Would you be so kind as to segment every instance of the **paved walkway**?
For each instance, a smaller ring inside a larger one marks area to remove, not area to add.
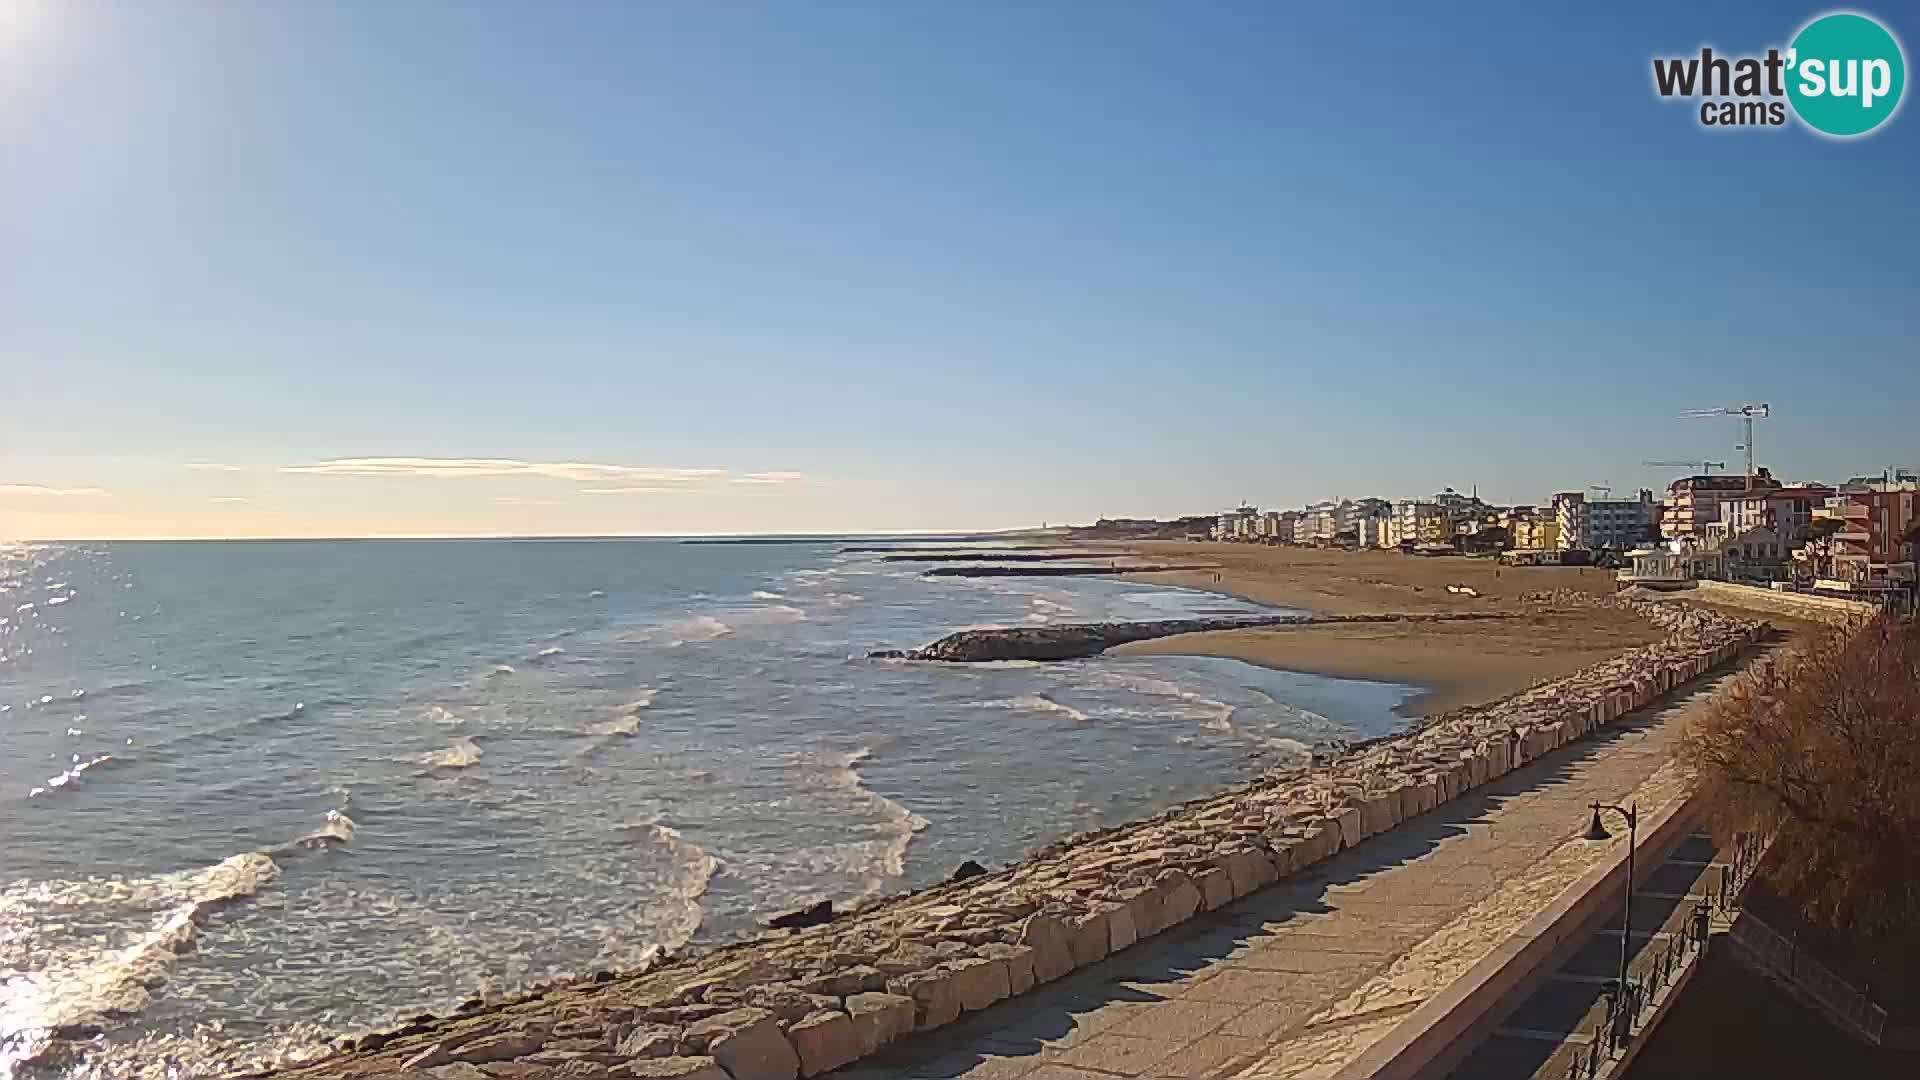
[[[1636,801],[1648,816],[1683,794],[1684,784],[1669,756],[1688,713],[1700,707],[1711,682],[1666,705],[1650,708],[1325,862],[1312,871],[1203,916],[1108,960],[927,1035],[917,1036],[835,1074],[834,1080],[1095,1080],[1116,1077],[1329,1077],[1522,925],[1583,873],[1620,851],[1620,844],[1582,841],[1592,801]]]

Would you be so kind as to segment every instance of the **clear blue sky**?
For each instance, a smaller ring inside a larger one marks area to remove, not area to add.
[[[1517,502],[1561,488],[1665,482],[1641,458],[1737,458],[1735,422],[1677,420],[1681,409],[1765,399],[1760,458],[1785,477],[1830,478],[1920,461],[1920,117],[1911,106],[1869,139],[1832,143],[1800,128],[1713,134],[1651,90],[1650,57],[1782,45],[1821,6],[1174,3],[221,3],[0,0],[0,536],[749,531],[985,527],[1353,496],[1427,494],[1446,484]],[[1920,16],[1890,5],[1875,11],[1915,50]]]

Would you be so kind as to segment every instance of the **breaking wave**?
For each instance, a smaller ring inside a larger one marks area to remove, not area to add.
[[[1036,712],[1053,713],[1063,715],[1076,722],[1091,722],[1091,717],[1083,711],[1041,694],[1027,694],[1008,699],[984,702],[987,707]]]
[[[146,879],[20,882],[0,890],[0,941],[20,942],[26,955],[9,963],[21,972],[0,985],[0,1075],[11,1075],[15,1067],[41,1057],[58,1038],[92,1034],[148,1009],[179,955],[192,950],[199,929],[213,912],[253,896],[278,876],[279,868],[268,855],[256,852],[233,856],[204,869]],[[53,909],[63,914],[55,932],[49,934],[45,913]],[[128,932],[124,923],[145,911],[145,929]]]
[[[643,934],[653,939],[642,946],[638,957],[632,954],[632,942],[609,942],[596,958],[595,965],[643,967],[692,940],[705,916],[700,902],[722,861],[672,828],[653,820],[619,825],[621,831],[645,838],[665,851],[673,868],[661,896],[649,898],[648,912],[655,917]]]
[[[857,806],[878,818],[880,836],[873,840],[855,842],[847,870],[866,878],[864,896],[875,895],[884,888],[888,880],[903,878],[906,873],[906,855],[915,834],[929,827],[929,822],[898,802],[866,787],[857,767],[872,757],[871,748],[862,748],[854,752],[817,759],[812,764],[824,766],[823,778],[829,786],[843,793]]]
[[[426,754],[422,760],[429,768],[444,769],[464,769],[478,764],[483,756],[481,748],[470,738],[462,737],[446,748]]]

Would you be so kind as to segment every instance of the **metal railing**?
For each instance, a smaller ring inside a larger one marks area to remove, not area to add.
[[[1662,991],[1671,986],[1709,945],[1716,916],[1727,919],[1758,868],[1767,845],[1760,837],[1742,832],[1721,855],[1724,860],[1716,887],[1707,890],[1707,897],[1692,905],[1681,904],[1673,911],[1628,965],[1626,985],[1611,981],[1607,992],[1574,1029],[1590,1036],[1586,1042],[1567,1041],[1535,1075],[1572,1080],[1592,1080],[1631,1044],[1648,1012],[1657,1005]]]
[[[1711,932],[1712,900],[1703,900],[1694,905],[1680,905],[1630,963],[1625,988],[1613,982],[1604,998],[1592,1008],[1578,1029],[1591,1035],[1587,1043],[1568,1041],[1538,1075],[1576,1080],[1590,1080],[1629,1045],[1639,1032],[1648,1011],[1654,1008],[1663,990],[1667,989],[1707,947]]]
[[[1880,1045],[1886,1023],[1886,1011],[1859,990],[1818,961],[1798,948],[1797,942],[1780,934],[1748,911],[1732,924],[1730,937],[1750,957],[1809,998],[1824,1012],[1874,1045]]]

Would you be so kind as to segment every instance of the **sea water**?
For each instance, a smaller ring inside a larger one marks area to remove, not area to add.
[[[1267,611],[1223,596],[1092,578],[925,578],[922,566],[846,549],[849,543],[721,544],[653,540],[135,543],[0,546],[0,1078],[62,1026],[96,1033],[77,1075],[193,1075],[310,1049],[328,1037],[560,976],[645,964],[658,954],[750,934],[769,914],[821,897],[844,903],[938,881],[964,859],[1000,863],[1074,831],[1123,822],[1222,787],[1330,742],[1391,732],[1411,687],[1279,672],[1210,658],[1105,657],[1055,664],[948,665],[866,659],[870,649],[917,647],[958,628]]]

